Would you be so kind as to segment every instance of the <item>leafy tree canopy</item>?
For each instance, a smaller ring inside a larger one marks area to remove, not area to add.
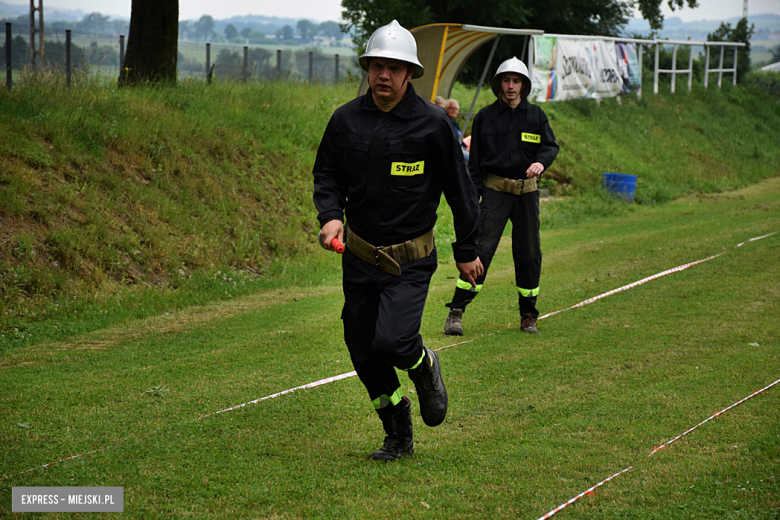
[[[214,33],[213,28],[214,30],[215,23],[212,16],[208,15],[203,15],[198,21],[193,24],[192,28],[192,32],[196,38],[204,40],[204,41],[210,39]]]
[[[224,32],[225,36],[228,41],[232,40],[232,39],[237,37],[239,34],[238,30],[236,28],[233,24],[229,24],[225,27]]]
[[[749,26],[746,18],[741,18],[732,30],[730,23],[722,22],[719,28],[713,33],[708,34],[707,41],[722,41],[741,42],[747,45],[738,49],[737,62],[737,75],[738,81],[742,79],[746,73],[750,70],[750,38],[754,30],[754,23]],[[710,68],[716,68],[718,64],[715,59],[719,60],[719,52],[711,52],[710,61]],[[729,66],[733,67],[733,58],[728,60]],[[733,49],[727,52],[733,54]]]
[[[324,35],[329,38],[333,38],[340,39],[342,34],[340,25],[336,22],[331,21],[322,22],[319,26],[319,31]]]
[[[306,19],[297,20],[296,27],[299,33],[304,41],[308,41],[315,36],[318,30],[318,25]]]
[[[343,32],[352,32],[354,41],[362,48],[373,31],[395,19],[404,27],[411,28],[431,23],[463,23],[506,28],[537,28],[549,33],[618,36],[636,8],[655,31],[662,28],[664,19],[660,4],[665,1],[672,10],[685,7],[695,8],[699,5],[696,0],[547,0],[543,2],[531,0],[491,0],[488,8],[482,0],[384,0],[380,3],[373,0],[342,0]]]
[[[774,49],[769,49],[769,53],[771,54],[772,58],[770,59],[770,63],[775,63],[780,62],[780,45],[779,45]]]

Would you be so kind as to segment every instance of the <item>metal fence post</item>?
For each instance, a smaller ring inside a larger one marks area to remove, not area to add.
[[[125,36],[120,34],[119,39],[119,60],[120,74],[123,68],[125,49]]]
[[[36,56],[40,56],[42,61],[44,57],[44,19],[43,4],[42,0],[38,0],[37,5],[35,0],[30,0],[30,34],[31,64],[34,70],[36,66]],[[36,29],[35,20],[35,13],[38,12],[38,26]],[[36,40],[35,35],[38,34],[38,44],[36,49]],[[41,62],[42,67],[45,63]]]
[[[282,50],[277,50],[276,61],[277,59],[276,67],[277,71],[276,76],[277,74],[277,79],[278,81],[281,77],[281,72],[282,54]]]
[[[335,67],[334,80],[334,84],[337,84],[339,80],[339,54],[335,54]]]
[[[638,64],[638,68],[641,74],[642,70],[643,72],[642,65],[643,53],[642,48],[642,44],[637,44]],[[637,94],[637,98],[641,100],[642,90],[643,90],[642,85],[640,80],[639,90],[638,88]]]
[[[693,46],[689,46],[689,59],[688,68],[689,74],[688,83],[688,87],[689,93],[692,89],[692,85],[693,67]]]
[[[71,86],[71,30],[66,30],[66,66],[65,64],[66,72],[66,84],[69,89]]]
[[[210,43],[206,43],[206,67],[205,72],[206,74],[207,84],[210,84],[211,80],[211,75],[210,52]]]
[[[734,46],[734,66],[733,81],[733,85],[736,85],[737,81],[737,69],[738,51],[738,47]]]
[[[248,46],[244,46],[243,62],[242,67],[243,82],[247,84],[248,76]]]
[[[705,60],[704,83],[704,88],[708,88],[709,67],[710,55],[710,46],[706,45],[706,42],[705,44],[705,56],[706,54]]]
[[[672,63],[672,74],[671,93],[675,93],[677,68],[676,66],[677,52],[678,47],[676,44],[673,46]]]
[[[721,88],[722,78],[723,61],[724,53],[724,46],[720,46],[720,51],[718,78],[718,87]]]
[[[659,50],[660,44],[656,42],[655,47],[655,52],[654,75],[654,94],[658,94],[659,63]]]
[[[308,55],[308,82],[311,86],[312,83],[313,75],[313,52],[309,50]]]
[[[12,85],[12,23],[6,21],[6,75],[7,89],[11,91]]]

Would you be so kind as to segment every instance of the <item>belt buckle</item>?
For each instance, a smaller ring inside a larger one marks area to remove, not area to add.
[[[385,247],[383,246],[375,246],[374,249],[375,262],[375,266],[379,267],[380,265],[379,256],[379,252],[385,249]]]

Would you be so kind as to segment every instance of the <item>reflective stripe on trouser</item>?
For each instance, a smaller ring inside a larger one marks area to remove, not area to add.
[[[372,400],[372,403],[375,409],[383,408],[390,405],[395,406],[403,399],[403,394],[399,386],[393,394],[389,395],[384,394],[377,398]]]
[[[401,387],[395,368],[406,370],[418,364],[424,352],[422,339],[419,332],[430,280],[437,267],[436,249],[430,256],[403,265],[401,276],[392,275],[358,258],[348,250],[342,256],[343,286],[345,300],[342,316],[345,342],[349,350],[352,363],[372,402],[382,404],[382,397],[392,402],[392,397]]]
[[[477,247],[477,252],[485,271],[483,275],[477,278],[476,282],[479,287],[483,285],[490,265],[497,249],[507,221],[512,220],[512,249],[515,271],[515,281],[518,288],[536,288],[538,294],[542,257],[539,230],[539,191],[518,195],[520,196],[485,188],[480,205],[479,239]],[[479,294],[460,287],[467,283],[459,279],[452,302],[447,305],[451,308],[463,309]],[[538,317],[539,313],[536,307],[536,294],[525,296],[519,293],[519,309],[522,316]]]

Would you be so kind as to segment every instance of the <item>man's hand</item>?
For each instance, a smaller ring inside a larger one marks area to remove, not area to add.
[[[321,233],[322,241],[326,250],[335,251],[331,245],[331,243],[334,238],[338,238],[342,244],[344,241],[344,230],[342,222],[339,220],[336,219],[329,221],[322,226]]]
[[[526,172],[527,178],[532,178],[532,177],[541,175],[544,170],[544,166],[539,162],[535,162],[528,168]]]
[[[484,273],[484,268],[478,256],[474,261],[464,263],[456,262],[456,266],[460,273],[460,279],[470,283],[476,289],[476,278],[480,276]]]

